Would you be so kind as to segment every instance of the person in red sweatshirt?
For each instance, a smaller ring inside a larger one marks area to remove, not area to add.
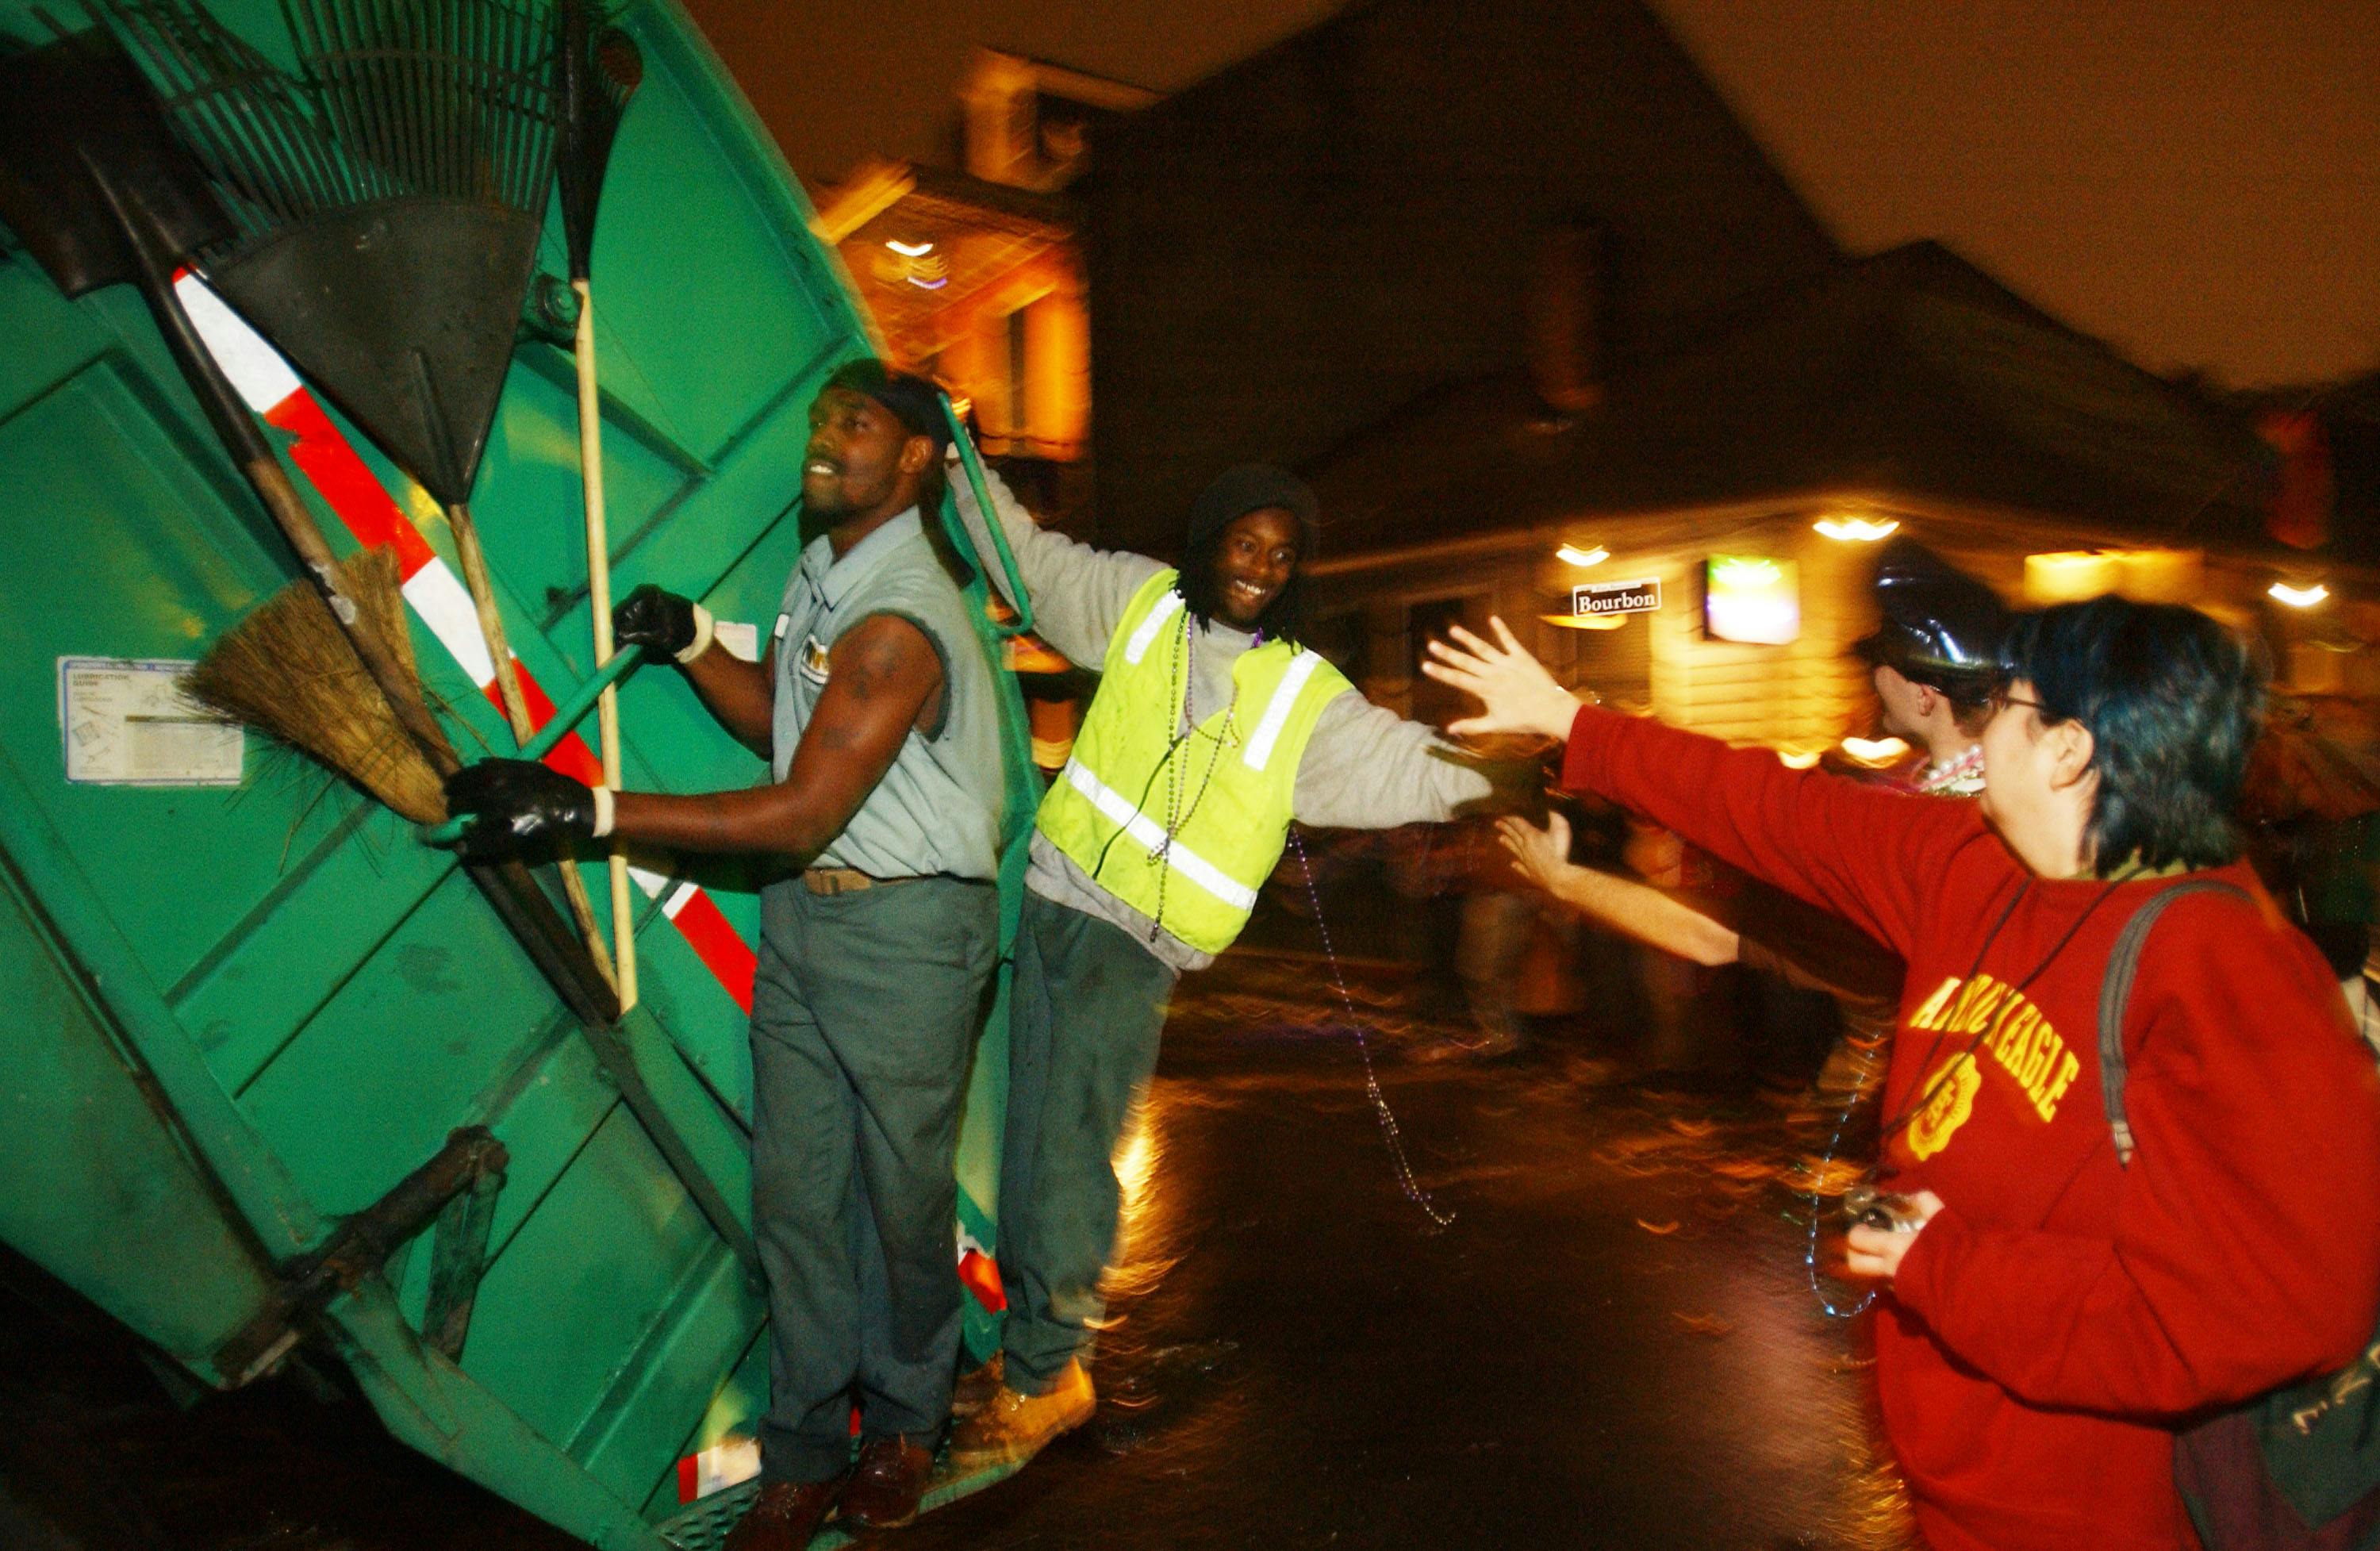
[[[2241,860],[2228,818],[2256,730],[2262,686],[2243,643],[2195,611],[2101,599],[2020,619],[2006,651],[2008,680],[1983,735],[1985,783],[1980,805],[1941,803],[1786,768],[1773,756],[1580,704],[1496,621],[1494,644],[1463,631],[1431,647],[1430,675],[1480,697],[1484,709],[1449,731],[1566,736],[1565,782],[1631,806],[1753,874],[1843,915],[1904,956],[1909,966],[1887,1080],[1881,1183],[1914,1204],[1913,1230],[1852,1230],[1852,1269],[1886,1280],[1876,1363],[1885,1429],[1913,1494],[1921,1531],[1937,1551],[2174,1551],[2197,1545],[2172,1477],[2173,1429],[2201,1413],[2345,1364],[2368,1339],[2380,1301],[2380,1083],[2318,951],[2282,919]],[[2141,903],[2185,871],[2231,882],[2251,898],[2202,892],[2176,901],[2149,937],[2122,1025],[2134,1155],[2119,1163],[2102,1098],[2096,1030],[2103,974],[2114,939]]]

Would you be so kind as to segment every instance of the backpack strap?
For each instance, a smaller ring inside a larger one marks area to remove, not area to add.
[[[2178,881],[2153,895],[2137,909],[2119,936],[2109,956],[2103,979],[2098,1015],[2099,1053],[2104,1105],[2120,1167],[2127,1166],[2136,1148],[2124,1101],[2128,1060],[2122,1046],[2122,1027],[2131,991],[2148,934],[2166,909],[2186,895],[2203,892],[2228,894],[2246,902],[2252,899],[2245,890],[2214,878]]]

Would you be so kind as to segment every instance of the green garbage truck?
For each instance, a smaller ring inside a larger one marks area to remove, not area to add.
[[[230,1389],[272,1373],[296,1351],[334,1354],[395,1436],[590,1545],[626,1551],[713,1546],[749,1495],[751,1426],[767,1403],[766,1314],[748,1225],[747,1028],[759,910],[750,875],[640,858],[631,894],[639,996],[625,1015],[586,969],[551,868],[498,888],[352,784],[283,746],[198,712],[179,685],[214,640],[302,572],[136,285],[64,293],[22,231],[0,232],[0,545],[10,586],[0,667],[0,1239],[203,1387]],[[837,365],[872,351],[868,325],[795,180],[701,36],[673,0],[630,0],[609,14],[642,63],[612,151],[593,247],[610,562],[618,592],[648,580],[706,601],[729,648],[757,653],[803,539],[797,492],[809,399]],[[393,553],[423,688],[463,753],[512,749],[447,509],[211,285],[201,267],[171,277],[182,311],[334,551]],[[496,604],[532,705],[562,701],[594,673],[564,230],[554,218],[539,232],[528,314],[511,336],[471,499]],[[625,784],[687,791],[752,783],[763,768],[714,725],[675,673],[628,677],[620,691]],[[961,1142],[959,1234],[972,1349],[995,1347],[994,1196],[1006,971],[979,1051]],[[203,0],[206,14],[273,67],[297,69],[286,11],[274,0]],[[0,34],[23,48],[107,20],[107,8],[0,0]],[[981,649],[1000,660],[1000,543],[945,511],[955,542],[975,563]],[[1001,672],[1012,840],[1038,793],[1014,677]],[[1024,847],[1013,844],[1002,892],[1013,928]]]

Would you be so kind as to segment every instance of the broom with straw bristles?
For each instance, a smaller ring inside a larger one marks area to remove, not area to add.
[[[442,778],[460,762],[442,735],[434,748],[425,751],[407,731],[311,582],[294,582],[279,590],[217,641],[182,683],[186,692],[201,704],[303,751],[416,823],[435,824],[447,818]],[[394,551],[382,547],[339,563],[340,585],[398,660],[416,721],[436,727],[422,700]]]

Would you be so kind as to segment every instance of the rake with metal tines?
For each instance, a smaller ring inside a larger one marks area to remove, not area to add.
[[[507,0],[284,0],[282,8],[305,77],[293,82],[190,0],[88,0],[148,62],[177,132],[209,171],[239,225],[238,238],[203,256],[209,282],[444,508],[512,732],[524,744],[534,730],[468,502],[502,390],[552,183],[559,117],[550,15]],[[576,863],[563,862],[564,892],[591,956],[608,981],[615,975]]]
[[[351,637],[358,659],[424,751],[443,745],[443,735],[420,705],[410,665],[400,661],[346,591],[323,535],[177,295],[175,273],[198,254],[220,249],[237,229],[201,170],[169,130],[160,105],[133,62],[114,39],[97,30],[66,36],[42,48],[0,52],[0,213],[68,299],[117,284],[133,284],[146,300],[166,347],[224,447],[285,536],[320,594],[327,619]]]
[[[293,81],[191,0],[87,0],[148,67],[176,131],[206,168],[239,227],[236,238],[202,255],[210,284],[443,505],[468,501],[499,400],[552,184],[559,108],[551,73],[552,28],[545,13],[502,0],[285,0],[283,10],[304,77]]]

